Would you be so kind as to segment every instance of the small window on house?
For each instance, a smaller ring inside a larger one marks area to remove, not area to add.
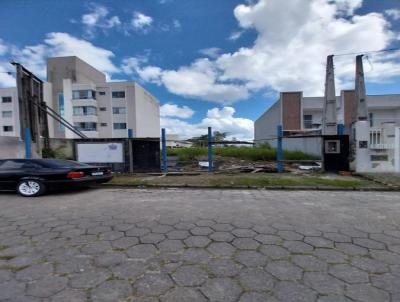
[[[79,99],[96,99],[96,92],[93,90],[74,90],[73,89],[72,94],[74,100]]]
[[[102,111],[106,111],[107,110],[106,107],[100,107],[99,110]]]
[[[11,118],[12,116],[12,111],[2,111],[2,117],[5,118]]]
[[[101,128],[102,127],[106,127],[107,125],[107,123],[100,123]]]
[[[126,108],[124,107],[113,107],[113,114],[126,114]]]
[[[13,130],[13,126],[3,126],[3,131],[6,132],[12,132]]]
[[[115,123],[114,122],[113,127],[115,130],[120,130],[127,129],[127,127],[126,123]]]
[[[325,153],[328,154],[339,154],[340,152],[340,141],[338,140],[326,140],[325,143]]]
[[[374,125],[373,120],[373,113],[369,113],[369,121],[370,127],[373,127],[373,123]]]
[[[313,123],[312,119],[313,119],[312,115],[310,115],[306,114],[308,115],[303,115],[303,119],[304,127],[305,129],[309,129],[313,128]]]
[[[97,129],[97,123],[91,122],[76,122],[78,123],[74,123],[74,126],[77,130],[82,131],[96,131]]]
[[[113,91],[112,94],[112,98],[125,98],[125,91]]]
[[[12,97],[10,96],[4,96],[6,97],[2,97],[2,103],[11,103],[12,101]]]
[[[105,91],[101,91],[100,90],[99,95],[105,95],[107,93]]]

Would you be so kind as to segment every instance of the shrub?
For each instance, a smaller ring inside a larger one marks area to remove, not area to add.
[[[272,161],[276,160],[276,149],[273,149],[268,146],[250,147],[235,147],[230,146],[226,147],[213,147],[213,154],[218,156],[225,157],[231,157],[240,159],[244,159],[254,161]],[[183,161],[194,160],[200,157],[208,156],[207,155],[208,152],[206,147],[194,147],[190,148],[184,148],[168,149],[167,155],[172,156],[178,156],[179,160]],[[313,160],[318,158],[317,156],[306,154],[300,151],[283,151],[283,158],[286,160]]]

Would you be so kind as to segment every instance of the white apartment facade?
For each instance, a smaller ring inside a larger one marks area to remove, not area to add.
[[[0,90],[0,136],[19,136],[20,127],[19,122],[18,115],[19,117],[17,90],[16,88],[4,88]]]
[[[44,82],[44,99],[48,106],[54,110],[77,129],[90,138],[118,138],[133,137],[144,138],[149,137],[156,138],[160,136],[160,117],[158,100],[137,83],[133,81],[107,82],[104,74],[85,62],[76,57],[66,57],[49,58],[47,63],[47,82]],[[0,98],[1,122],[0,135],[19,136],[18,101],[16,88],[5,88],[0,90],[0,96],[13,97],[10,105],[7,98],[4,104]],[[78,138],[78,136],[57,121],[48,116],[50,137],[59,138]],[[12,118],[8,117],[10,109]]]

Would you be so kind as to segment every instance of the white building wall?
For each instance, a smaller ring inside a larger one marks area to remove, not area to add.
[[[51,82],[45,82],[44,89],[44,99],[49,107],[60,114],[71,124],[79,122],[93,122],[97,124],[97,131],[83,131],[86,136],[96,138],[118,138],[128,137],[128,129],[133,129],[133,137],[160,137],[160,117],[158,100],[134,81],[105,82],[105,75],[83,61],[76,57],[62,57],[60,58],[49,58],[48,63],[48,77]],[[16,88],[0,88],[0,136],[20,136],[17,92]],[[63,126],[57,121],[49,116],[49,131],[50,137],[61,138],[77,138],[78,136]],[[77,106],[93,106],[97,108],[97,115],[79,116],[74,116],[72,109]],[[90,90],[96,90],[96,99],[73,99],[73,90]],[[125,98],[112,98],[112,91],[125,91]],[[12,103],[2,104],[1,96],[12,96]],[[113,114],[113,107],[120,107],[125,108],[125,113]],[[126,123],[126,129],[114,129],[114,123]],[[2,117],[2,111],[12,111],[12,118]],[[3,126],[12,126],[14,131],[4,132]],[[60,109],[60,100],[64,107]],[[106,93],[100,96],[100,91]],[[105,112],[99,109],[105,107]]]
[[[18,96],[16,88],[1,88],[0,91],[0,136],[20,137],[19,111]],[[3,97],[11,97],[12,99],[11,103],[3,103]],[[3,112],[8,112],[11,111],[11,117],[3,117]],[[12,126],[12,131],[4,131],[6,126]]]
[[[277,133],[277,125],[281,124],[281,105],[280,101],[278,101],[271,106],[269,110],[268,110],[259,118],[255,121],[254,128],[254,134],[255,144],[260,145],[266,143],[274,147],[276,146],[276,140],[269,140],[269,138],[276,137]]]
[[[135,84],[135,102],[136,124],[136,136],[144,138],[145,137],[160,137],[160,109],[158,100],[145,90],[144,88],[137,84]]]

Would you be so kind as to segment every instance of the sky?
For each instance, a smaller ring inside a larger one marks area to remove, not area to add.
[[[46,79],[46,57],[75,55],[107,74],[108,80],[135,80],[159,99],[161,106],[161,125],[167,129],[167,133],[175,133],[185,138],[206,134],[208,125],[217,131],[227,132],[229,137],[246,140],[253,138],[254,121],[276,101],[280,91],[303,91],[305,96],[323,96],[326,56],[330,54],[360,53],[400,47],[400,0],[200,0],[105,0],[93,1],[63,0],[0,0],[0,87],[15,87],[14,75],[5,73],[13,70],[10,60],[20,62],[41,78]],[[400,93],[400,51],[369,53],[364,61],[367,94]],[[352,89],[354,85],[354,54],[334,57],[337,94],[342,89]]]

